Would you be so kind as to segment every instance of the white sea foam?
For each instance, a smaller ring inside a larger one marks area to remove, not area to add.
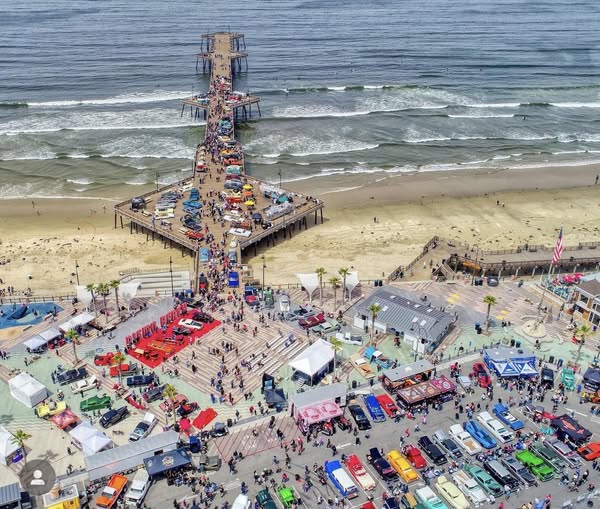
[[[80,185],[89,185],[94,183],[94,181],[88,178],[77,178],[73,179],[67,179],[67,182]]]
[[[52,101],[38,102],[30,102],[27,106],[34,107],[68,107],[84,105],[112,105],[132,103],[147,103],[176,100],[185,98],[191,96],[191,91],[171,91],[157,90],[150,92],[143,92],[127,94],[122,94],[117,96],[106,98],[99,98],[75,100]]]
[[[477,119],[498,118],[512,118],[516,116],[513,114],[497,114],[491,113],[489,114],[450,114],[446,115],[450,118],[471,119]]]
[[[326,88],[331,91],[345,91],[346,89],[346,87],[344,86],[330,86]]]
[[[547,104],[555,107],[564,108],[600,108],[600,102],[552,102]]]

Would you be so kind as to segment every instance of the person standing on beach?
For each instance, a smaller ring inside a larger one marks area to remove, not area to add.
[[[600,176],[600,175],[597,175],[595,179],[595,184],[599,184],[598,183]]]

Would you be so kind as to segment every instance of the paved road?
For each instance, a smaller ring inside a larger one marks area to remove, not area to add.
[[[410,429],[409,442],[416,443],[416,438],[423,433],[432,434],[437,428],[447,430],[455,421],[454,405],[450,402],[445,404],[443,411],[431,411],[426,425],[421,425],[421,433],[414,433],[415,421],[404,420],[397,424],[389,420],[384,423],[375,424],[368,439],[364,432],[360,432],[361,444],[356,446],[354,435],[339,431],[332,437],[332,443],[336,445],[340,454],[356,453],[366,464],[366,453],[370,447],[380,447],[386,452],[399,446],[399,438],[406,428]],[[238,463],[237,474],[229,474],[226,464],[219,472],[210,475],[214,481],[225,485],[227,492],[223,499],[231,503],[239,493],[241,482],[245,481],[250,487],[250,494],[253,498],[262,487],[253,484],[253,471],[271,467],[274,453],[282,460],[285,453],[280,449],[266,449],[261,452],[253,455]],[[504,496],[496,502],[504,501],[506,509],[519,508],[522,504],[544,496],[549,493],[553,496],[554,508],[566,501],[584,493],[571,494],[554,479],[536,488],[518,492],[507,501]],[[291,468],[287,471],[294,487],[301,493],[302,485],[293,481],[295,473],[303,473],[305,465],[312,466],[315,462],[322,465],[325,460],[333,458],[331,451],[325,447],[316,447],[309,444],[302,455],[290,453],[292,460]],[[172,505],[173,498],[190,500],[194,498],[188,488],[162,489],[164,483],[160,482],[148,494],[147,503],[152,508],[164,507],[164,503]],[[594,431],[596,438],[600,430],[600,420],[589,415],[589,408],[578,405],[574,396],[568,404],[561,410],[574,409],[580,422]],[[309,492],[301,495],[307,507],[317,507],[316,500],[319,492],[325,497],[337,495],[331,483],[323,486],[318,483]],[[365,466],[379,483],[374,493],[377,507],[381,507],[381,496],[386,489],[369,465]],[[232,434],[245,436],[245,441],[251,433],[252,425],[239,429],[233,428]],[[485,406],[481,399],[481,390],[477,389],[475,394],[464,398],[466,402],[478,402]],[[356,508],[367,499],[362,491],[359,497],[350,502],[350,506]],[[510,395],[496,385],[495,398],[501,397],[505,401]],[[526,429],[537,430],[536,426],[515,409],[515,413],[526,421]],[[600,481],[598,473],[591,470],[590,480],[598,485]],[[425,484],[420,480],[409,487],[411,491]],[[470,367],[473,362],[464,362],[463,366]],[[380,392],[382,388],[375,386],[375,391]],[[239,437],[229,439],[238,441],[243,439]],[[546,407],[551,407],[546,397]],[[218,508],[222,502],[218,496]],[[276,481],[281,480],[278,474]]]

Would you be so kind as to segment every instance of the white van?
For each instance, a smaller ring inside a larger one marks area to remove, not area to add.
[[[125,496],[125,503],[126,507],[136,508],[140,506],[151,484],[147,471],[143,468],[138,470]]]
[[[251,503],[247,495],[241,494],[236,497],[236,498],[231,507],[231,509],[250,509],[251,505]]]
[[[335,479],[332,479],[343,496],[350,499],[358,496],[358,490],[356,486],[347,472],[341,468],[339,468],[332,471],[331,476]]]

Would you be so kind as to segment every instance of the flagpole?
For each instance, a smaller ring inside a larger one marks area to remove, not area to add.
[[[540,318],[542,307],[547,290],[547,282],[545,285],[543,282],[543,278],[542,280],[543,291],[542,296],[540,302],[538,305],[538,309],[537,316],[536,320],[539,325],[542,321]],[[547,275],[548,279],[551,277],[553,266],[552,262],[551,261],[548,271]]]
[[[547,291],[548,283],[550,277],[554,266],[558,264],[564,248],[563,239],[563,230],[561,225],[559,232],[559,236],[555,247],[553,253],[548,272],[548,280],[545,286],[542,281],[543,290],[541,299],[538,308],[537,318],[536,321],[537,325],[541,324],[542,320],[540,318],[541,311],[545,296]]]

